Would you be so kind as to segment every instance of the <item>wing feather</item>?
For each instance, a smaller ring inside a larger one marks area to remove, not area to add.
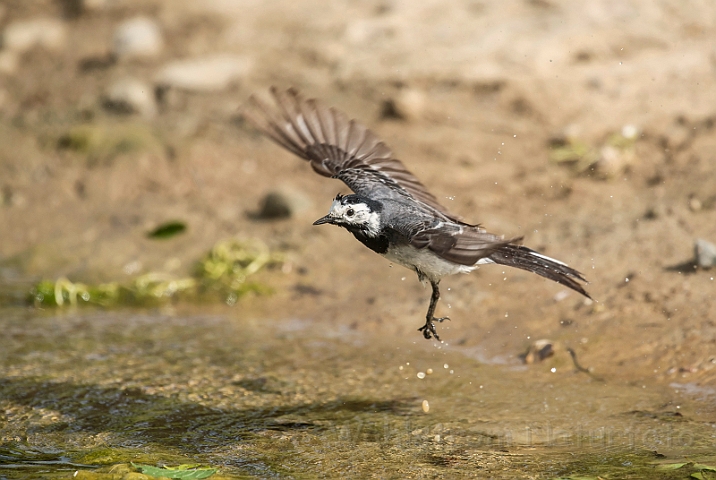
[[[480,259],[488,257],[501,248],[520,239],[511,239],[507,240],[499,236],[487,232],[482,228],[471,226],[440,223],[429,228],[425,228],[412,233],[410,244],[417,248],[428,248],[442,258],[463,265],[471,266],[476,264]]]
[[[349,120],[345,114],[333,108],[328,108],[316,99],[305,100],[294,88],[282,92],[273,86],[270,90],[277,107],[272,107],[252,96],[243,112],[245,118],[270,139],[292,153],[310,162],[313,169],[321,175],[342,179],[355,193],[370,197],[377,194],[408,197],[422,204],[439,216],[462,223],[458,217],[450,213],[401,162],[393,157],[390,148],[371,131],[355,120]]]

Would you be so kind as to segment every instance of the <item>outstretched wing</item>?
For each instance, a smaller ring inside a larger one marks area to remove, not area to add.
[[[277,106],[269,106],[252,95],[243,113],[245,118],[276,143],[298,156],[309,161],[315,171],[324,176],[340,179],[356,193],[371,198],[377,195],[406,196],[425,204],[451,220],[460,222],[459,218],[447,211],[416,177],[408,171],[400,161],[392,157],[392,152],[376,135],[355,120],[349,120],[345,114],[314,99],[305,99],[293,88],[282,92],[272,86],[271,91]]]

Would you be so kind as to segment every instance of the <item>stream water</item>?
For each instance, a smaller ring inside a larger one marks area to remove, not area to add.
[[[674,468],[679,461],[716,466],[715,391],[687,384],[655,385],[596,378],[570,367],[552,370],[540,365],[492,364],[479,360],[479,351],[424,341],[418,334],[388,339],[336,328],[334,323],[299,319],[248,318],[239,309],[194,306],[151,311],[43,311],[19,308],[0,309],[0,478],[121,478],[116,467],[131,462],[154,465],[198,463],[220,469],[214,478],[269,477],[310,478],[318,477],[381,478],[463,477],[552,478],[689,478],[694,465]]]

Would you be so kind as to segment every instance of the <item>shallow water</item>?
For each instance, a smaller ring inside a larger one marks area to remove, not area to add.
[[[122,463],[170,464],[200,463],[220,468],[224,477],[475,477],[548,478],[574,476],[613,478],[639,478],[658,474],[663,478],[687,478],[693,469],[659,470],[655,464],[694,461],[715,465],[714,391],[678,384],[667,385],[629,384],[594,378],[567,365],[554,372],[542,365],[494,364],[480,362],[475,351],[424,341],[418,334],[383,338],[306,320],[246,319],[238,309],[188,307],[154,312],[116,311],[46,312],[16,308],[0,310],[0,478],[71,477],[75,471],[105,472]]]

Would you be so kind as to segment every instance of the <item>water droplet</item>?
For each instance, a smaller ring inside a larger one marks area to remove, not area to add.
[[[401,371],[405,368],[402,366],[403,365],[399,366],[399,370],[401,370]]]
[[[417,376],[419,379],[424,379],[426,375],[424,372],[419,372],[418,371]]]
[[[429,403],[427,400],[423,400],[422,403],[422,410],[425,412],[423,413],[428,413],[429,411]]]
[[[428,368],[426,371],[427,375],[431,375],[433,372],[432,368]]]
[[[450,368],[448,367],[450,366],[446,363],[442,366],[446,369]]]
[[[450,370],[449,372],[450,374],[454,374],[454,370]]]
[[[553,367],[549,370],[553,373],[557,372],[556,371],[556,368],[554,367]]]

